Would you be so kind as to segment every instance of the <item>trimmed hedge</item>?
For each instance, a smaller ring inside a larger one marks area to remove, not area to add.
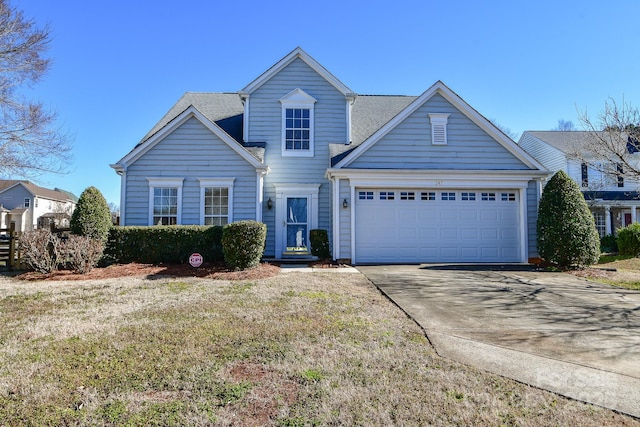
[[[264,252],[267,228],[265,224],[255,221],[248,220],[244,221],[240,221],[225,225],[222,234],[222,246],[224,255],[224,259],[228,267],[237,270],[243,270],[257,267],[259,264]]]
[[[158,264],[163,263],[185,263],[193,252],[199,252],[203,257],[205,262],[217,262],[223,260],[222,243],[222,226],[215,226],[178,225],[180,226],[136,226],[112,227],[109,232],[103,259],[103,263],[127,263],[134,262]]]
[[[617,243],[620,256],[621,255],[627,255],[636,256],[640,255],[640,223],[633,223],[626,227],[622,228],[617,231]]]
[[[327,230],[319,229],[312,229],[310,232],[311,254],[315,256],[322,260],[326,260],[331,259],[331,252],[329,243],[328,234]]]

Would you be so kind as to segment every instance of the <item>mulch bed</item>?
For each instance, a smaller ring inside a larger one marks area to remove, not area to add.
[[[16,275],[15,278],[22,280],[34,281],[39,280],[93,280],[123,277],[143,277],[150,278],[173,277],[196,277],[223,280],[249,280],[267,278],[279,274],[280,268],[274,265],[264,263],[253,269],[241,271],[233,271],[221,265],[205,264],[197,268],[192,267],[188,264],[175,264],[159,265],[133,263],[113,265],[102,268],[95,268],[85,274],[79,274],[66,270],[62,270],[47,274],[32,272],[27,272]]]

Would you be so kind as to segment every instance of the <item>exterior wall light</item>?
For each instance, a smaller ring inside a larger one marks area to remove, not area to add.
[[[348,202],[346,198],[343,201],[342,205],[344,209],[348,208]]]
[[[272,209],[273,205],[272,199],[270,197],[267,202],[267,207],[270,211]]]

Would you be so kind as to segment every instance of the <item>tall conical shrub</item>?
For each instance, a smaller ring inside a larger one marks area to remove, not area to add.
[[[73,234],[90,237],[90,238],[106,242],[109,230],[112,224],[110,211],[107,203],[101,192],[95,187],[92,186],[87,188],[82,192],[71,218],[70,227]]]
[[[561,268],[580,268],[596,263],[600,255],[600,241],[593,216],[576,182],[571,179],[564,171],[559,171],[553,176],[545,187],[539,205],[537,225],[537,242],[539,254],[542,259]]]

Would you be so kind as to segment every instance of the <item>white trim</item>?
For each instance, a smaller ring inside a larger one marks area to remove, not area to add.
[[[250,106],[250,96],[248,93],[240,92],[239,95],[243,104],[244,108],[243,121],[243,141],[246,142],[250,141],[249,132],[250,126],[249,128]]]
[[[332,231],[333,251],[332,251],[334,260],[341,258],[340,253],[340,215],[342,207],[340,203],[340,179],[331,179],[332,187],[333,198],[332,207],[332,220],[333,224]]]
[[[260,75],[260,76],[243,88],[241,92],[252,93],[296,59],[299,58],[328,82],[344,95],[354,93],[350,89],[339,80],[331,73],[302,49],[297,47],[283,58]]]
[[[190,106],[152,136],[131,151],[116,164],[110,166],[117,170],[117,167],[121,167],[131,165],[163,139],[187,121],[192,118],[196,119],[214,134],[223,142],[250,164],[257,169],[264,169],[265,167],[262,163],[247,151],[216,124],[208,119],[199,111],[195,107]]]
[[[392,130],[406,119],[420,107],[436,94],[440,94],[457,109],[468,118],[486,132],[512,154],[530,168],[544,171],[546,168],[534,158],[521,148],[494,125],[486,119],[443,83],[439,80],[391,120],[388,122],[333,167],[337,169],[346,167],[358,158],[372,146],[379,141]]]
[[[314,104],[318,101],[300,88],[296,88],[278,100],[281,102],[281,155],[284,157],[314,157]],[[302,109],[309,110],[309,149],[287,149],[286,146],[286,111],[289,109]]]
[[[351,263],[355,265],[356,259],[356,233],[355,214],[356,186],[351,182],[350,191],[350,198],[352,202],[349,207],[350,221],[350,225],[351,255]]]
[[[171,177],[173,178],[161,177],[147,177],[149,184],[148,224],[152,226],[155,225],[153,219],[154,215],[153,211],[154,205],[154,190],[156,187],[177,188],[177,213],[176,224],[178,225],[182,224],[182,193],[184,178],[179,178]]]
[[[520,188],[519,191],[520,204],[519,209],[519,214],[520,226],[519,230],[520,236],[519,235],[520,247],[520,262],[524,263],[528,261],[528,225],[527,208],[528,200],[527,196],[528,190],[527,188]]]
[[[321,184],[303,184],[281,183],[274,183],[276,200],[275,203],[275,254],[276,258],[280,258],[284,251],[283,242],[284,244],[284,228],[286,224],[286,197],[308,197],[308,231],[318,227],[319,219],[319,213],[318,195]]]
[[[263,213],[264,191],[264,173],[258,172],[256,176],[256,221],[261,222],[263,221]]]
[[[204,226],[204,218],[205,214],[204,210],[205,206],[204,199],[206,188],[214,187],[227,188],[228,192],[228,207],[227,222],[229,223],[233,222],[233,199],[234,201],[233,190],[235,178],[197,178],[200,183],[200,197],[199,201],[200,209],[200,224]]]
[[[451,115],[447,113],[430,113],[428,115],[430,120],[431,130],[431,141],[432,145],[447,145],[448,141],[447,129],[448,117]]]

